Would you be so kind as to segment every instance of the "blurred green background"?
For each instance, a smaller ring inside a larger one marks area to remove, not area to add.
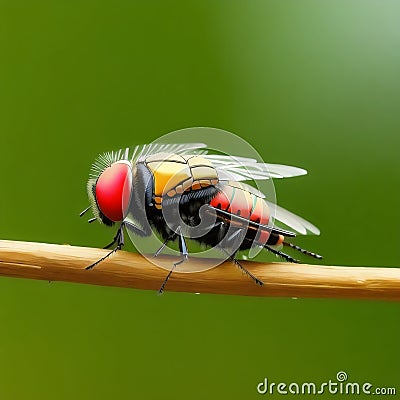
[[[87,204],[85,188],[89,167],[98,153],[152,140],[165,133],[188,126],[212,126],[234,132],[250,142],[267,161],[302,166],[310,171],[308,176],[276,182],[279,203],[314,222],[321,228],[322,236],[299,238],[297,243],[325,255],[324,264],[399,267],[399,226],[400,28],[400,3],[394,0],[284,1],[273,0],[255,1],[12,1],[0,0],[0,99],[1,189],[0,204],[1,238],[99,247],[108,242],[114,232],[99,224],[90,225],[76,216]],[[400,305],[391,302],[255,298],[167,293],[160,297],[148,291],[0,278],[0,399],[121,399],[140,398],[243,399],[260,398],[255,386],[265,377],[276,382],[328,381],[340,370],[346,371],[350,380],[400,388]]]

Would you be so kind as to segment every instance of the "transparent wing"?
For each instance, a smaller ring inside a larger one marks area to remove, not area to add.
[[[267,201],[268,204],[271,210],[271,215],[275,216],[275,219],[283,223],[297,232],[304,235],[311,234],[319,235],[320,231],[317,227],[308,221],[301,217],[273,203]]]
[[[138,161],[142,160],[148,156],[154,154],[163,152],[167,153],[186,154],[203,154],[208,151],[202,149],[206,149],[207,145],[203,143],[181,143],[177,144],[157,143],[149,143],[151,144],[139,145],[134,147],[130,156],[132,163]]]
[[[320,231],[317,227],[308,221],[301,217],[277,205],[270,201],[265,200],[265,195],[260,191],[254,187],[242,182],[241,182],[236,185],[238,185],[249,192],[259,197],[264,199],[267,203],[271,211],[271,216],[275,219],[281,222],[294,230],[298,233],[303,235],[312,234],[319,235]]]
[[[139,145],[134,147],[129,157],[132,162],[140,161],[152,154],[163,152],[181,154],[200,154],[211,162],[216,169],[221,180],[243,181],[256,179],[263,180],[273,178],[281,178],[305,175],[307,171],[298,167],[276,164],[259,163],[255,159],[237,156],[219,155],[213,155],[207,154],[207,145],[204,143],[180,143],[176,144],[164,143],[149,143],[151,144]]]
[[[221,180],[233,180],[237,181],[256,180],[264,180],[272,178],[282,178],[299,176],[307,174],[307,171],[301,168],[290,166],[277,164],[259,163],[256,159],[242,157],[222,155],[215,155],[205,154],[202,156],[210,161],[216,169]]]
[[[208,151],[204,149],[208,146],[203,143],[183,143],[175,144],[153,143],[140,145],[130,148],[126,148],[115,151],[111,151],[100,154],[92,165],[90,172],[90,178],[96,180],[101,173],[115,162],[124,160],[132,162],[132,164],[143,159],[149,155],[161,152],[184,154],[204,154]]]

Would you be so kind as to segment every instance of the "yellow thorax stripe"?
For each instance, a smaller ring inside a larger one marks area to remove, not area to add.
[[[146,158],[146,165],[152,173],[154,178],[154,196],[161,197],[166,195],[173,196],[188,190],[195,190],[218,183],[218,177],[217,172],[210,162],[201,156],[183,156],[175,154],[159,153]]]

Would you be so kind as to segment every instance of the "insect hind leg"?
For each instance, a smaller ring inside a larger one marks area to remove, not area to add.
[[[282,252],[279,250],[274,249],[271,247],[267,245],[264,245],[263,247],[270,252],[280,257],[281,257],[287,261],[293,263],[300,263],[300,261],[283,252]]]
[[[264,282],[259,279],[253,274],[248,270],[236,259],[235,254],[231,255],[229,252],[222,248],[222,250],[235,265],[246,275],[254,281],[257,285],[262,286],[264,285]]]
[[[318,254],[307,250],[302,248],[301,247],[288,242],[283,242],[283,245],[287,246],[296,250],[304,254],[312,257],[317,259],[321,259],[323,258],[322,256]]]

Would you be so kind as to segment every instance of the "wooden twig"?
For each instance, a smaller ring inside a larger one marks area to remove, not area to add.
[[[342,267],[299,264],[243,262],[243,265],[258,278],[265,282],[264,286],[256,286],[252,280],[242,274],[230,261],[208,271],[192,273],[173,273],[167,285],[167,291],[174,291],[260,296],[352,298],[361,298],[391,300],[400,300],[400,268]],[[120,251],[88,272],[83,268],[105,255],[107,251],[102,249],[50,244],[12,241],[0,241],[0,275],[5,276],[58,281],[75,282],[99,285],[158,290],[166,275],[167,271],[154,265],[145,258],[135,253]],[[195,268],[200,261],[192,257],[188,260]]]

